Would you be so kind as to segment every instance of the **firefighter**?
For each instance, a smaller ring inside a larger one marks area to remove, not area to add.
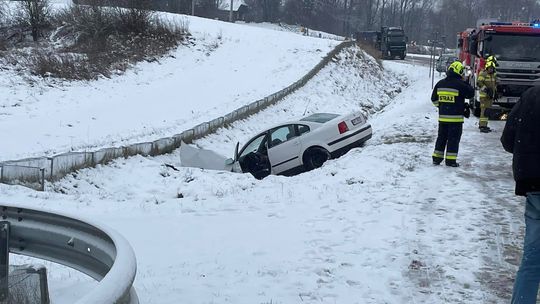
[[[449,67],[447,71],[447,77],[439,81],[433,90],[431,98],[434,105],[438,107],[439,113],[438,137],[436,141],[435,150],[432,156],[434,165],[439,165],[444,159],[446,165],[452,167],[458,167],[457,158],[460,140],[462,133],[464,118],[470,116],[470,111],[465,99],[473,98],[475,92],[473,88],[463,80],[464,67],[461,62],[455,61]]]
[[[496,61],[492,59],[490,60],[494,56],[490,56],[486,62],[485,67],[480,73],[477,80],[477,86],[480,91],[480,111],[479,126],[480,132],[487,133],[491,132],[491,130],[488,126],[489,119],[486,115],[485,111],[492,106],[493,102],[497,97],[496,68]]]

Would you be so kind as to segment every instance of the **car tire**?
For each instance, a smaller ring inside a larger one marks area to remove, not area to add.
[[[318,168],[320,168],[324,163],[325,162],[331,158],[331,156],[329,152],[325,149],[320,147],[312,147],[307,150],[304,154],[303,161],[304,159],[304,166],[307,171],[312,170]]]

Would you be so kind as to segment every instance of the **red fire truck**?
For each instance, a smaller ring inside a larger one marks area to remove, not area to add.
[[[486,58],[493,55],[497,58],[499,65],[497,69],[497,82],[499,97],[494,103],[494,107],[505,108],[510,108],[516,103],[523,92],[530,87],[540,84],[540,22],[529,23],[511,22],[490,22],[481,25],[474,29],[468,29],[458,34],[458,40],[459,58],[466,66],[470,67],[471,74],[468,81],[476,88],[476,78],[484,66]],[[472,103],[475,115],[479,116],[479,97],[478,90],[475,99]]]

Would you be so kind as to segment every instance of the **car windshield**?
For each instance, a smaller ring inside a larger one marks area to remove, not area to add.
[[[262,134],[254,139],[248,144],[245,146],[240,156],[241,157],[242,157],[252,152],[254,152],[258,151],[261,146],[261,144],[265,138],[266,134]]]
[[[511,35],[493,34],[486,39],[485,42],[484,55],[488,56],[491,55],[495,55],[500,60],[513,61],[540,62],[540,36],[522,35]]]
[[[388,34],[388,41],[393,42],[404,42],[405,40],[404,32],[401,30],[395,30],[393,31],[389,31]]]
[[[307,121],[319,123],[325,123],[339,116],[340,115],[335,114],[323,113],[317,113],[301,119],[301,121]]]

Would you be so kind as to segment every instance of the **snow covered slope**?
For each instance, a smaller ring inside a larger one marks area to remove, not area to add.
[[[50,192],[40,193],[20,187],[0,185],[0,201],[23,202],[46,209],[61,210],[105,222],[123,234],[134,247],[138,260],[138,270],[135,286],[142,303],[381,303],[507,303],[520,237],[522,202],[513,196],[509,154],[503,153],[498,140],[503,123],[493,123],[494,134],[478,134],[475,118],[467,120],[460,156],[461,168],[433,167],[431,161],[437,115],[429,100],[431,86],[427,68],[401,62],[387,63],[388,73],[377,73],[371,62],[355,63],[356,52],[348,50],[336,62],[323,70],[313,81],[280,104],[197,143],[224,153],[232,152],[235,141],[245,139],[266,125],[317,111],[345,112],[360,108],[369,112],[375,135],[364,148],[355,149],[339,159],[330,161],[320,169],[292,177],[271,176],[259,182],[249,175],[184,168],[176,171],[163,167],[164,163],[178,164],[178,153],[154,158],[135,157],[92,169],[83,170],[49,186]],[[50,285],[55,303],[69,303],[92,284],[71,271],[46,263],[50,270]],[[399,96],[394,89],[402,85],[405,74],[410,84]]]
[[[188,23],[195,43],[182,46],[158,63],[141,63],[123,75],[97,81],[64,83],[31,77],[29,85],[25,71],[0,70],[0,161],[25,157],[49,155],[56,153],[151,140],[175,134],[273,93],[298,80],[317,64],[325,54],[340,42],[300,36],[296,34],[179,15],[163,14],[165,18]]]

